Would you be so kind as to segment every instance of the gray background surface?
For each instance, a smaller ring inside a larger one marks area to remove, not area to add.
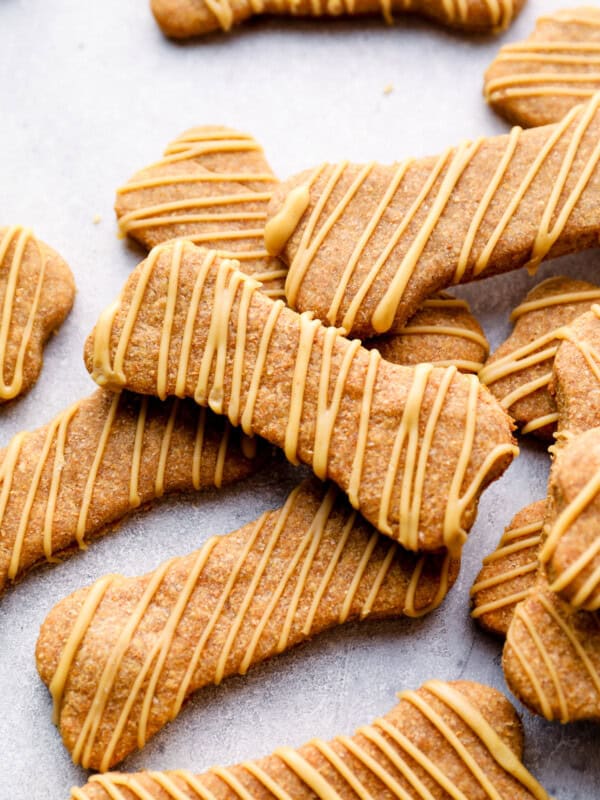
[[[42,425],[73,400],[94,390],[81,359],[82,344],[101,309],[112,300],[141,254],[117,239],[112,207],[115,189],[135,170],[157,159],[168,141],[193,124],[223,123],[251,132],[261,141],[276,172],[283,177],[324,160],[390,160],[433,153],[463,138],[505,131],[507,126],[487,109],[481,95],[482,74],[501,42],[525,37],[540,13],[565,5],[567,0],[530,0],[517,23],[500,39],[467,39],[423,22],[401,20],[391,29],[378,20],[323,23],[264,21],[243,26],[233,34],[180,45],[162,39],[145,0],[0,0],[0,224],[23,222],[62,253],[74,270],[79,290],[73,314],[47,349],[42,379],[26,398],[0,411],[0,446],[21,429]],[[179,718],[122,768],[189,768],[197,771],[266,753],[276,746],[348,732],[393,707],[395,693],[432,677],[477,679],[504,689],[499,644],[482,634],[468,618],[468,591],[484,555],[492,549],[512,515],[525,504],[544,495],[548,460],[543,448],[526,442],[516,463],[484,496],[477,522],[466,546],[460,580],[441,609],[424,620],[350,626],[325,636],[219,687],[200,692]],[[230,531],[281,501],[298,476],[281,461],[240,487],[187,500],[168,500],[151,512],[135,514],[117,532],[61,565],[37,571],[0,599],[0,800],[66,800],[71,785],[84,782],[85,773],[73,766],[51,722],[51,701],[35,670],[33,655],[39,625],[56,600],[107,572],[143,573],[168,557],[193,550],[213,533]],[[525,713],[527,765],[560,800],[591,800],[600,796],[599,730],[592,725],[550,725]],[[527,289],[544,276],[563,273],[591,278],[598,272],[597,252],[543,266],[535,279],[520,272],[463,289],[496,346],[508,332],[507,314]]]

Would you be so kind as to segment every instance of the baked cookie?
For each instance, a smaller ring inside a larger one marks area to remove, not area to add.
[[[564,277],[554,277],[543,281],[527,294],[523,303],[516,308],[511,315],[511,321],[516,323],[513,332],[503,344],[492,354],[479,374],[479,378],[490,390],[519,426],[523,434],[533,433],[546,440],[552,440],[558,418],[556,402],[550,390],[554,360],[560,341],[560,328],[570,323],[600,300],[600,288],[590,283]]]
[[[530,127],[558,122],[576,105],[584,101],[600,90],[600,9],[592,6],[557,11],[539,18],[534,32],[526,41],[504,45],[486,73],[484,87],[485,97],[494,110],[514,124]]]
[[[526,0],[439,0],[355,0],[329,0],[325,3],[310,3],[305,0],[296,2],[281,0],[151,0],[151,7],[157,22],[166,35],[175,38],[185,38],[204,34],[219,30],[228,31],[235,25],[255,15],[270,14],[312,17],[337,17],[341,15],[360,15],[381,13],[389,24],[394,13],[416,13],[448,26],[469,32],[484,33],[497,32],[509,26]]]
[[[0,404],[10,401],[29,390],[37,380],[43,364],[43,347],[48,339],[63,323],[73,304],[75,293],[74,279],[68,266],[56,252],[35,237],[32,231],[19,225],[0,228]]]
[[[536,583],[539,566],[538,557],[542,539],[546,503],[545,499],[531,504],[520,511],[505,530],[496,550],[483,560],[483,566],[471,588],[472,608],[471,616],[487,631],[501,637],[505,637],[517,604],[526,598]]]
[[[581,611],[576,613],[549,588],[541,572],[537,583],[526,600],[518,605],[509,628],[503,654],[503,670],[510,689],[529,709],[549,720],[558,720],[564,723],[582,720],[600,720],[600,631],[597,614]]]
[[[455,366],[460,372],[477,373],[483,366],[489,352],[489,345],[480,324],[472,313],[467,302],[453,297],[445,292],[423,302],[420,308],[397,334],[373,338],[364,342],[366,349],[378,349],[384,359],[392,363],[409,366],[428,361],[439,367]]]
[[[119,298],[101,316],[85,347],[85,362],[96,382],[110,389],[126,388],[144,394],[187,396],[227,417],[249,435],[256,433],[283,449],[289,461],[307,463],[320,479],[330,478],[348,494],[351,502],[373,525],[411,550],[438,550],[445,547],[458,554],[474,519],[478,495],[487,484],[502,473],[517,452],[511,435],[509,418],[476,378],[424,364],[411,368],[388,364],[375,349],[369,352],[333,328],[326,328],[308,314],[299,315],[258,291],[259,284],[234,268],[235,262],[219,261],[215,254],[183,241],[159,247],[132,273]]]
[[[248,475],[265,463],[257,445],[266,456],[266,448],[232,430],[227,422],[190,401],[170,400],[164,402],[127,393],[115,394],[100,390],[91,396],[75,403],[37,431],[19,433],[0,453],[0,591],[42,561],[54,561],[105,532],[131,510],[169,493],[195,490],[230,483]]]
[[[282,297],[286,271],[281,261],[265,252],[263,234],[268,204],[277,181],[260,146],[252,136],[225,127],[205,126],[188,130],[168,145],[161,160],[137,173],[117,191],[115,208],[121,233],[134,239],[148,249],[175,238],[184,238],[217,250],[225,257],[235,257],[240,263],[240,268],[263,282],[263,291],[271,296]]]
[[[290,306],[300,311],[312,311],[321,320],[364,338],[401,329],[425,299],[449,286],[527,266],[534,269],[543,259],[596,246],[600,229],[600,171],[600,93],[584,106],[572,109],[559,124],[523,131],[516,127],[509,135],[479,139],[445,150],[440,157],[405,161],[392,165],[338,163],[307,171],[277,186],[270,204],[265,234],[266,248],[289,264],[285,295]]]
[[[329,743],[317,738],[298,750],[282,746],[269,757],[228,768],[217,767],[197,777],[186,771],[96,775],[82,789],[72,789],[71,800],[204,800],[217,797],[221,800],[237,800],[241,797],[254,800],[293,800],[380,798],[443,800],[448,797],[481,800],[492,797],[516,800],[551,800],[546,792],[522,764],[523,736],[521,723],[512,705],[495,689],[477,683],[429,681],[416,691],[401,691],[398,705],[388,714],[361,728],[351,737],[339,736]]]
[[[218,684],[227,676],[246,673],[250,667],[329,628],[353,619],[422,615],[439,605],[457,576],[458,564],[445,555],[430,556],[410,554],[363,522],[337,488],[312,479],[295,488],[282,508],[268,513],[232,534],[210,539],[198,552],[166,562],[140,579],[111,575],[59,602],[43,623],[37,648],[38,669],[54,698],[55,720],[75,763],[105,771],[143,744],[177,714],[188,696],[207,684]]]

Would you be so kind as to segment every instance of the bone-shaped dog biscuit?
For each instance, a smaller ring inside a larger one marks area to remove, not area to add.
[[[523,302],[511,313],[511,320],[516,322],[514,330],[508,338],[492,355],[479,373],[479,377],[518,424],[523,434],[533,433],[545,439],[551,439],[556,429],[558,414],[555,399],[549,388],[552,382],[554,359],[560,343],[560,329],[565,325],[572,322],[600,299],[600,288],[590,283],[564,277],[554,277],[541,282],[528,293]]]
[[[537,20],[535,31],[526,41],[504,45],[486,73],[484,91],[488,103],[500,114],[513,123],[528,127],[543,125],[558,122],[574,106],[584,101],[600,89],[600,9],[589,6],[559,11],[544,16]]]
[[[234,257],[240,261],[240,268],[263,282],[263,291],[272,296],[282,296],[286,270],[279,260],[266,253],[263,240],[263,232],[268,205],[277,182],[259,144],[250,136],[228,128],[205,126],[188,130],[168,145],[161,160],[137,173],[118,190],[115,208],[122,234],[130,236],[148,248],[176,238],[184,238],[220,251],[223,256]]]
[[[292,178],[275,189],[265,233],[267,248],[290,265],[285,288],[289,305],[301,311],[312,310],[320,320],[344,327],[347,332],[366,337],[400,329],[425,298],[448,286],[526,266],[536,267],[543,259],[597,245],[600,228],[600,143],[600,94],[587,104],[573,109],[558,125],[523,131],[516,127],[509,135],[466,142],[436,158],[408,160],[390,166],[349,164],[325,165]]]
[[[511,690],[528,708],[550,720],[559,720],[564,723],[580,720],[600,720],[600,630],[596,613],[576,612],[549,589],[542,572],[537,583],[527,599],[518,605],[508,631],[503,657],[504,674]]]
[[[341,15],[360,15],[382,13],[387,22],[392,22],[393,13],[417,13],[449,26],[470,32],[495,32],[508,26],[524,4],[525,0],[325,0],[258,0],[151,0],[151,8],[158,23],[165,34],[175,38],[185,38],[208,33],[218,30],[229,31],[231,27],[255,15],[272,14],[311,17],[337,17]]]
[[[390,362],[407,366],[424,362],[428,362],[440,367],[454,366],[462,372],[478,373],[483,366],[489,352],[489,345],[480,324],[471,312],[467,302],[453,297],[445,293],[441,293],[433,298],[426,300],[400,331],[393,335],[378,337],[365,341],[365,345],[368,349],[377,348],[384,359]]]
[[[258,284],[215,256],[186,242],[158,247],[132,274],[118,300],[102,314],[85,350],[86,365],[100,385],[166,396],[193,396],[197,402],[225,415],[248,434],[257,433],[283,449],[289,461],[309,464],[319,478],[330,478],[346,491],[352,504],[375,526],[411,550],[437,550],[445,546],[457,554],[473,521],[478,492],[507,466],[515,452],[507,416],[474,376],[460,375],[454,367],[443,370],[424,364],[411,368],[387,364],[376,350],[368,351],[307,315],[299,315],[257,291]]]
[[[0,229],[0,405],[27,391],[36,382],[42,367],[42,353],[44,345],[52,333],[60,327],[71,309],[75,294],[75,286],[72,274],[68,266],[56,252],[35,237],[31,230],[18,225]]]
[[[542,539],[542,531],[547,500],[540,500],[522,509],[514,518],[506,529],[496,549],[483,560],[483,566],[472,587],[471,594],[473,609],[471,614],[485,630],[502,637],[506,636],[516,606],[527,597],[536,583],[539,566],[538,556]]]
[[[315,800],[319,798],[346,800],[384,798],[442,800],[449,797],[472,800],[509,797],[513,800],[549,800],[547,793],[522,764],[523,734],[519,718],[505,697],[490,687],[465,681],[455,682],[429,681],[416,691],[404,691],[399,694],[399,703],[390,713],[358,729],[352,737],[339,736],[329,742],[316,738],[297,750],[283,745],[269,757],[227,768],[217,767],[199,776],[184,771],[97,775],[84,788],[72,790],[71,800],[209,800],[217,797],[221,800]]]
[[[172,400],[165,402],[126,393],[116,394],[100,390],[91,396],[75,403],[37,431],[17,434],[0,454],[0,590],[43,560],[50,561],[101,534],[128,512],[167,493],[196,490],[228,483],[246,476],[259,467],[263,459],[245,457],[242,445],[250,456],[257,443],[241,442],[238,431],[232,431],[228,423],[190,401]]]
[[[198,689],[233,674],[244,674],[252,665],[285,650],[323,630],[352,619],[422,615],[440,604],[456,577],[459,565],[447,556],[411,555],[362,520],[336,487],[311,479],[292,492],[283,508],[266,514],[234,533],[210,539],[198,552],[168,561],[141,579],[110,576],[60,602],[43,623],[37,649],[38,669],[54,698],[56,723],[75,762],[104,771],[122,759],[178,714],[186,697]]]

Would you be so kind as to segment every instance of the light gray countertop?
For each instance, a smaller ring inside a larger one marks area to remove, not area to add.
[[[469,39],[418,21],[400,21],[390,29],[377,19],[333,22],[264,21],[243,26],[233,34],[178,45],[163,39],[144,0],[52,0],[0,0],[0,224],[23,222],[65,256],[75,273],[79,291],[72,315],[47,349],[43,376],[28,397],[0,411],[0,446],[19,430],[40,427],[73,400],[94,390],[81,359],[82,345],[100,310],[112,300],[141,254],[117,238],[112,206],[115,190],[135,170],[157,159],[168,141],[191,125],[223,123],[252,133],[262,143],[274,169],[282,178],[324,160],[391,161],[405,156],[431,154],[464,138],[505,131],[508,127],[487,109],[481,94],[483,72],[502,42],[526,37],[537,15],[564,5],[568,0],[531,0],[515,25],[500,39]],[[460,579],[442,608],[424,620],[353,625],[329,634],[218,687],[200,692],[180,716],[122,768],[186,768],[196,771],[264,754],[280,744],[297,745],[312,737],[347,733],[393,706],[396,692],[433,677],[477,679],[506,690],[500,666],[501,645],[478,630],[468,617],[468,592],[483,556],[493,548],[514,511],[545,494],[548,458],[542,447],[524,441],[520,458],[482,498],[479,516],[465,550]],[[187,500],[168,500],[150,512],[133,515],[117,531],[63,564],[35,572],[0,599],[0,800],[67,800],[70,786],[85,782],[85,773],[73,766],[51,721],[51,700],[34,667],[34,648],[40,623],[56,601],[107,572],[143,573],[171,555],[189,552],[213,533],[230,531],[280,502],[298,477],[294,470],[280,463],[241,486]],[[591,725],[551,725],[524,713],[527,765],[559,800],[593,800],[600,792],[599,729]],[[593,279],[597,272],[597,252],[545,265],[534,279],[522,271],[463,289],[495,347],[506,336],[508,314],[526,290],[543,277],[564,272]]]

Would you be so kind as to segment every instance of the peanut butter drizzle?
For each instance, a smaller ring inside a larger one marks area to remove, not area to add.
[[[299,622],[299,606],[320,571],[316,559],[325,537],[331,534],[331,515],[342,494],[333,485],[325,492],[311,522],[293,554],[286,563],[272,557],[278,544],[290,531],[286,528],[291,512],[306,505],[306,490],[300,484],[290,495],[281,510],[264,514],[255,522],[222,586],[188,661],[178,680],[178,690],[172,701],[170,720],[180,712],[211,636],[222,627],[224,610],[231,601],[232,592],[242,579],[246,584],[246,589],[228,629],[218,656],[214,660],[214,671],[211,682],[218,685],[231,672],[242,674],[257,660],[256,651],[277,609],[286,604],[274,652],[281,653],[289,647],[293,629]],[[115,750],[136,703],[142,699],[137,727],[137,744],[140,749],[146,743],[153,704],[157,697],[157,687],[164,670],[177,629],[190,605],[192,594],[202,581],[202,575],[216,546],[224,537],[212,537],[196,554],[183,585],[166,617],[164,626],[143,661],[124,702],[101,760],[100,771],[110,768]],[[87,769],[105,708],[117,680],[121,663],[146,613],[159,593],[166,575],[179,559],[171,559],[150,575],[142,595],[130,613],[106,661],[72,754],[73,760]],[[396,543],[390,543],[386,555],[374,558],[374,552],[382,537],[373,530],[356,565],[344,597],[339,599],[338,623],[342,624],[350,618],[359,588],[366,595],[357,616],[363,619],[371,613],[398,550]],[[51,684],[55,705],[54,722],[60,721],[63,691],[79,649],[101,601],[115,577],[109,576],[93,585],[76,618]],[[337,544],[318,582],[301,630],[304,638],[311,635],[316,614],[342,558],[349,556],[348,542],[357,525],[357,512],[342,507],[344,516]],[[241,657],[232,668],[228,663],[238,635],[263,579],[274,570],[280,577]],[[450,557],[446,556],[440,571],[438,591],[428,605],[416,607],[416,598],[427,556],[421,556],[415,563],[407,588],[403,614],[414,617],[424,615],[437,606],[448,592]],[[250,555],[261,546],[261,556],[252,575],[240,577]],[[375,564],[379,566],[367,580],[366,573]],[[265,532],[265,526],[275,518],[271,529]],[[282,598],[291,591],[288,600]]]
[[[14,580],[18,577],[23,549],[30,524],[33,505],[40,500],[40,483],[44,473],[51,462],[51,478],[49,488],[43,499],[45,507],[43,534],[43,552],[47,562],[59,561],[53,554],[53,526],[61,485],[69,427],[79,411],[82,401],[77,401],[55,418],[49,425],[39,458],[33,473],[20,516],[7,573],[8,580]],[[86,549],[85,538],[88,526],[88,516],[98,475],[119,409],[121,397],[117,392],[111,401],[80,498],[75,540],[80,549]],[[23,444],[29,434],[23,431],[11,439],[0,467],[0,531],[6,512]],[[135,427],[135,437],[131,460],[129,503],[132,510],[140,506],[139,479],[148,406],[148,398],[142,398]],[[164,493],[167,461],[178,410],[178,402],[174,402],[162,436],[155,478],[155,495],[160,498]],[[199,489],[206,418],[206,409],[198,409],[198,423],[194,450],[192,484],[195,489]],[[217,454],[213,483],[217,488],[221,485],[230,429],[226,423]]]
[[[205,173],[194,175],[172,173],[130,181],[116,191],[118,195],[181,184],[232,184],[232,194],[218,192],[202,197],[188,197],[183,199],[145,205],[121,216],[118,222],[120,236],[135,235],[136,231],[166,227],[201,224],[205,223],[213,226],[213,230],[197,233],[188,232],[182,235],[182,239],[210,247],[217,243],[230,242],[233,249],[218,250],[223,258],[235,258],[243,264],[270,258],[263,242],[268,205],[273,193],[270,187],[278,182],[275,176],[267,172],[232,172],[216,173],[207,169]],[[257,152],[263,150],[251,136],[226,130],[191,131],[181,136],[167,147],[164,158],[146,169],[159,168],[172,163],[195,159],[204,155],[231,152]],[[263,291],[272,297],[283,297],[283,292],[279,285],[288,272],[283,268],[260,271],[250,270],[256,279],[264,283]],[[256,183],[265,184],[264,192],[249,187]],[[234,193],[239,184],[247,188],[246,192]],[[240,249],[235,242],[249,242]],[[219,5],[219,0],[210,0],[214,4]],[[229,227],[228,223],[240,223]]]
[[[183,398],[196,320],[201,302],[205,307],[210,302],[210,323],[204,351],[196,354],[201,362],[193,399],[220,414],[226,414],[232,425],[240,425],[248,436],[254,435],[253,417],[271,337],[283,307],[282,301],[272,304],[253,363],[246,357],[247,329],[251,301],[260,284],[235,270],[236,262],[226,261],[217,264],[214,252],[208,251],[198,271],[188,308],[179,354],[175,394]],[[414,377],[384,480],[377,527],[382,532],[391,534],[392,501],[403,456],[405,460],[401,482],[400,515],[402,520],[399,542],[408,549],[417,550],[423,490],[427,472],[427,464],[438,420],[453,379],[457,372],[456,367],[447,367],[421,439],[419,430],[426,390],[434,366],[421,363],[414,368]],[[156,247],[144,263],[127,312],[111,363],[112,328],[121,304],[121,298],[101,314],[95,330],[93,349],[93,377],[99,384],[115,390],[127,383],[124,366],[128,346],[152,275],[163,252],[169,252],[173,264],[179,263],[181,245]],[[495,462],[503,455],[517,452],[513,445],[497,445],[489,454],[466,490],[461,494],[474,442],[479,384],[476,376],[465,376],[470,382],[464,422],[464,440],[448,496],[443,531],[444,545],[456,556],[467,537],[460,520]],[[358,341],[349,342],[335,379],[332,384],[332,360],[334,349],[342,339],[342,331],[327,327],[323,333],[318,399],[311,464],[316,476],[328,478],[329,448],[348,376],[356,356],[362,352]],[[317,332],[322,329],[321,323],[306,312],[298,316],[299,335],[283,449],[288,460],[297,465],[302,418],[305,412],[304,395],[310,362],[318,351]],[[359,492],[378,365],[381,357],[371,350],[361,403],[357,442],[347,495],[353,506],[360,510]],[[165,316],[159,352],[169,354],[171,350],[169,311],[174,306],[177,289],[174,266],[169,273]],[[229,367],[227,358],[229,330],[232,324],[236,327],[233,365]],[[250,374],[250,381],[242,410],[242,374]],[[225,378],[228,367],[231,374],[229,401],[225,406]],[[210,272],[215,276],[214,290],[205,292],[205,283]],[[158,372],[156,393],[164,388],[163,374]],[[241,299],[234,319],[233,307],[238,293]]]
[[[385,333],[391,328],[405,292],[433,232],[440,221],[463,175],[477,168],[473,162],[484,140],[479,139],[474,142],[465,142],[453,151],[450,147],[439,157],[423,187],[387,242],[364,275],[344,311],[343,304],[360,259],[365,257],[365,250],[402,185],[406,173],[413,162],[409,160],[398,164],[376,209],[366,223],[344,268],[325,317],[333,326],[342,314],[341,325],[347,332],[352,331],[359,311],[395,248],[405,241],[409,247],[386,288],[378,289],[380,298],[370,321],[376,333]],[[508,137],[506,148],[482,197],[465,236],[454,274],[454,282],[458,283],[482,275],[491,263],[496,247],[540,171],[553,155],[558,144],[568,135],[568,143],[549,197],[541,216],[527,267],[532,271],[546,257],[560,236],[583,193],[600,159],[600,142],[578,172],[578,181],[563,201],[567,180],[572,176],[580,146],[600,105],[600,93],[592,98],[585,108],[575,107],[552,130],[511,198],[506,203],[505,212],[478,253],[474,252],[475,241],[487,218],[494,200],[514,159],[523,131],[517,126]],[[319,249],[347,211],[352,200],[360,193],[373,169],[373,163],[364,166],[347,190],[321,222],[323,212],[350,164],[343,162],[337,165],[324,165],[314,172],[306,186],[309,190],[320,175],[327,174],[328,178],[310,213],[300,241],[290,264],[286,284],[286,297],[291,307],[295,307],[301,286]],[[279,246],[284,232],[299,222],[293,203],[289,207],[284,203],[278,222]],[[408,232],[415,216],[425,208],[429,209],[417,232]]]
[[[483,559],[484,566],[494,563],[512,554],[532,549],[537,553],[542,541],[542,532],[544,521],[540,519],[527,525],[509,529],[503,534],[498,547],[495,551]],[[531,561],[507,570],[489,578],[480,580],[474,583],[470,591],[471,597],[484,590],[496,587],[509,582],[517,578],[536,573],[539,568],[539,562],[537,556]],[[484,615],[521,602],[530,594],[530,588],[521,591],[503,595],[495,600],[483,603],[472,610],[471,615],[474,619]]]
[[[525,344],[490,364],[483,367],[479,373],[479,379],[484,385],[489,386],[506,377],[526,370],[533,366],[547,363],[548,371],[532,380],[527,381],[498,401],[508,412],[512,405],[539,390],[548,387],[552,380],[552,367],[561,340],[565,334],[566,326],[560,326]],[[580,303],[600,299],[600,289],[592,290],[572,291],[526,301],[515,308],[510,318],[514,323],[525,314],[561,305]],[[531,419],[522,429],[522,434],[527,434],[558,421],[558,412]]]
[[[352,15],[357,13],[355,0],[310,0],[310,6],[303,13],[314,17],[327,16]],[[503,29],[509,25],[515,15],[514,0],[484,0],[492,31]],[[255,15],[267,12],[294,15],[298,14],[299,0],[249,0],[249,5]],[[207,6],[223,31],[228,32],[236,21],[235,8],[231,0],[205,0]],[[471,13],[468,0],[442,0],[442,9],[449,24],[468,24]],[[380,9],[385,22],[389,24],[393,24],[393,11],[420,11],[420,4],[412,0],[379,0]]]
[[[536,602],[541,604],[546,614],[546,624],[542,631],[538,631],[528,613],[525,602],[518,605],[515,614],[516,619],[521,623],[536,649],[547,671],[547,676],[554,690],[558,705],[560,722],[569,722],[571,718],[567,702],[568,688],[564,692],[555,660],[556,654],[546,646],[544,639],[550,641],[552,637],[564,637],[570,646],[570,652],[581,664],[587,673],[596,693],[600,696],[600,675],[586,652],[585,643],[581,641],[574,627],[569,624],[569,616],[562,615],[555,607],[553,601],[543,590],[536,593]],[[553,720],[555,716],[551,701],[538,675],[529,662],[522,648],[516,640],[516,627],[513,622],[508,631],[507,641],[536,695],[540,711],[546,719]]]
[[[169,800],[188,800],[190,789],[200,800],[215,800],[215,796],[205,786],[203,778],[212,775],[218,777],[229,791],[218,796],[242,800],[251,800],[254,796],[242,781],[244,771],[265,787],[276,800],[293,800],[288,791],[288,770],[317,797],[327,800],[341,800],[349,796],[348,791],[362,800],[375,800],[379,795],[370,793],[359,776],[364,773],[398,800],[434,800],[434,795],[410,764],[415,763],[435,785],[453,800],[470,800],[457,784],[455,777],[445,771],[391,721],[394,717],[390,715],[358,729],[354,737],[339,736],[330,743],[316,738],[299,750],[281,746],[272,754],[288,768],[282,775],[252,762],[244,762],[237,768],[214,768],[205,776],[196,777],[183,770],[166,773],[148,773],[147,777],[165,791]],[[399,696],[400,701],[409,704],[418,711],[422,720],[434,726],[446,746],[458,756],[464,768],[472,777],[489,800],[504,800],[493,781],[456,731],[456,721],[449,722],[447,714],[452,714],[475,735],[493,761],[536,800],[550,800],[549,796],[477,708],[455,687],[440,681],[428,681],[422,688],[425,692],[404,691]],[[118,786],[127,787],[137,800],[156,800],[153,790],[142,788],[135,776],[114,774],[93,776],[90,781],[103,787],[113,800],[120,800]],[[310,748],[315,749],[321,758],[317,765],[308,761],[305,752]],[[344,789],[341,794],[327,777],[333,767],[337,784],[341,778]],[[82,790],[73,790],[72,800],[87,800],[88,795]],[[368,752],[362,743],[364,739],[375,749]],[[186,787],[186,793],[182,792],[176,782]],[[399,782],[400,778],[409,785],[407,789]],[[444,713],[439,710],[440,703],[445,708]],[[360,771],[352,765],[359,762]]]
[[[0,242],[0,274],[6,273],[6,281],[0,319],[0,400],[9,400],[18,396],[22,391],[24,376],[24,362],[31,339],[36,316],[39,308],[46,267],[46,259],[37,240],[30,230],[17,225],[6,229]],[[28,293],[24,293],[20,281],[22,274],[24,256],[29,245],[36,249],[39,259],[39,268],[33,297],[28,298]],[[14,309],[17,302],[21,305],[25,303],[28,308],[26,324],[22,331],[16,331],[19,338],[18,348],[14,365],[9,365],[9,345],[13,343],[15,334],[12,330],[12,321]],[[9,366],[13,368],[12,379],[7,383],[6,372]],[[12,244],[15,247],[9,264],[6,256]]]

